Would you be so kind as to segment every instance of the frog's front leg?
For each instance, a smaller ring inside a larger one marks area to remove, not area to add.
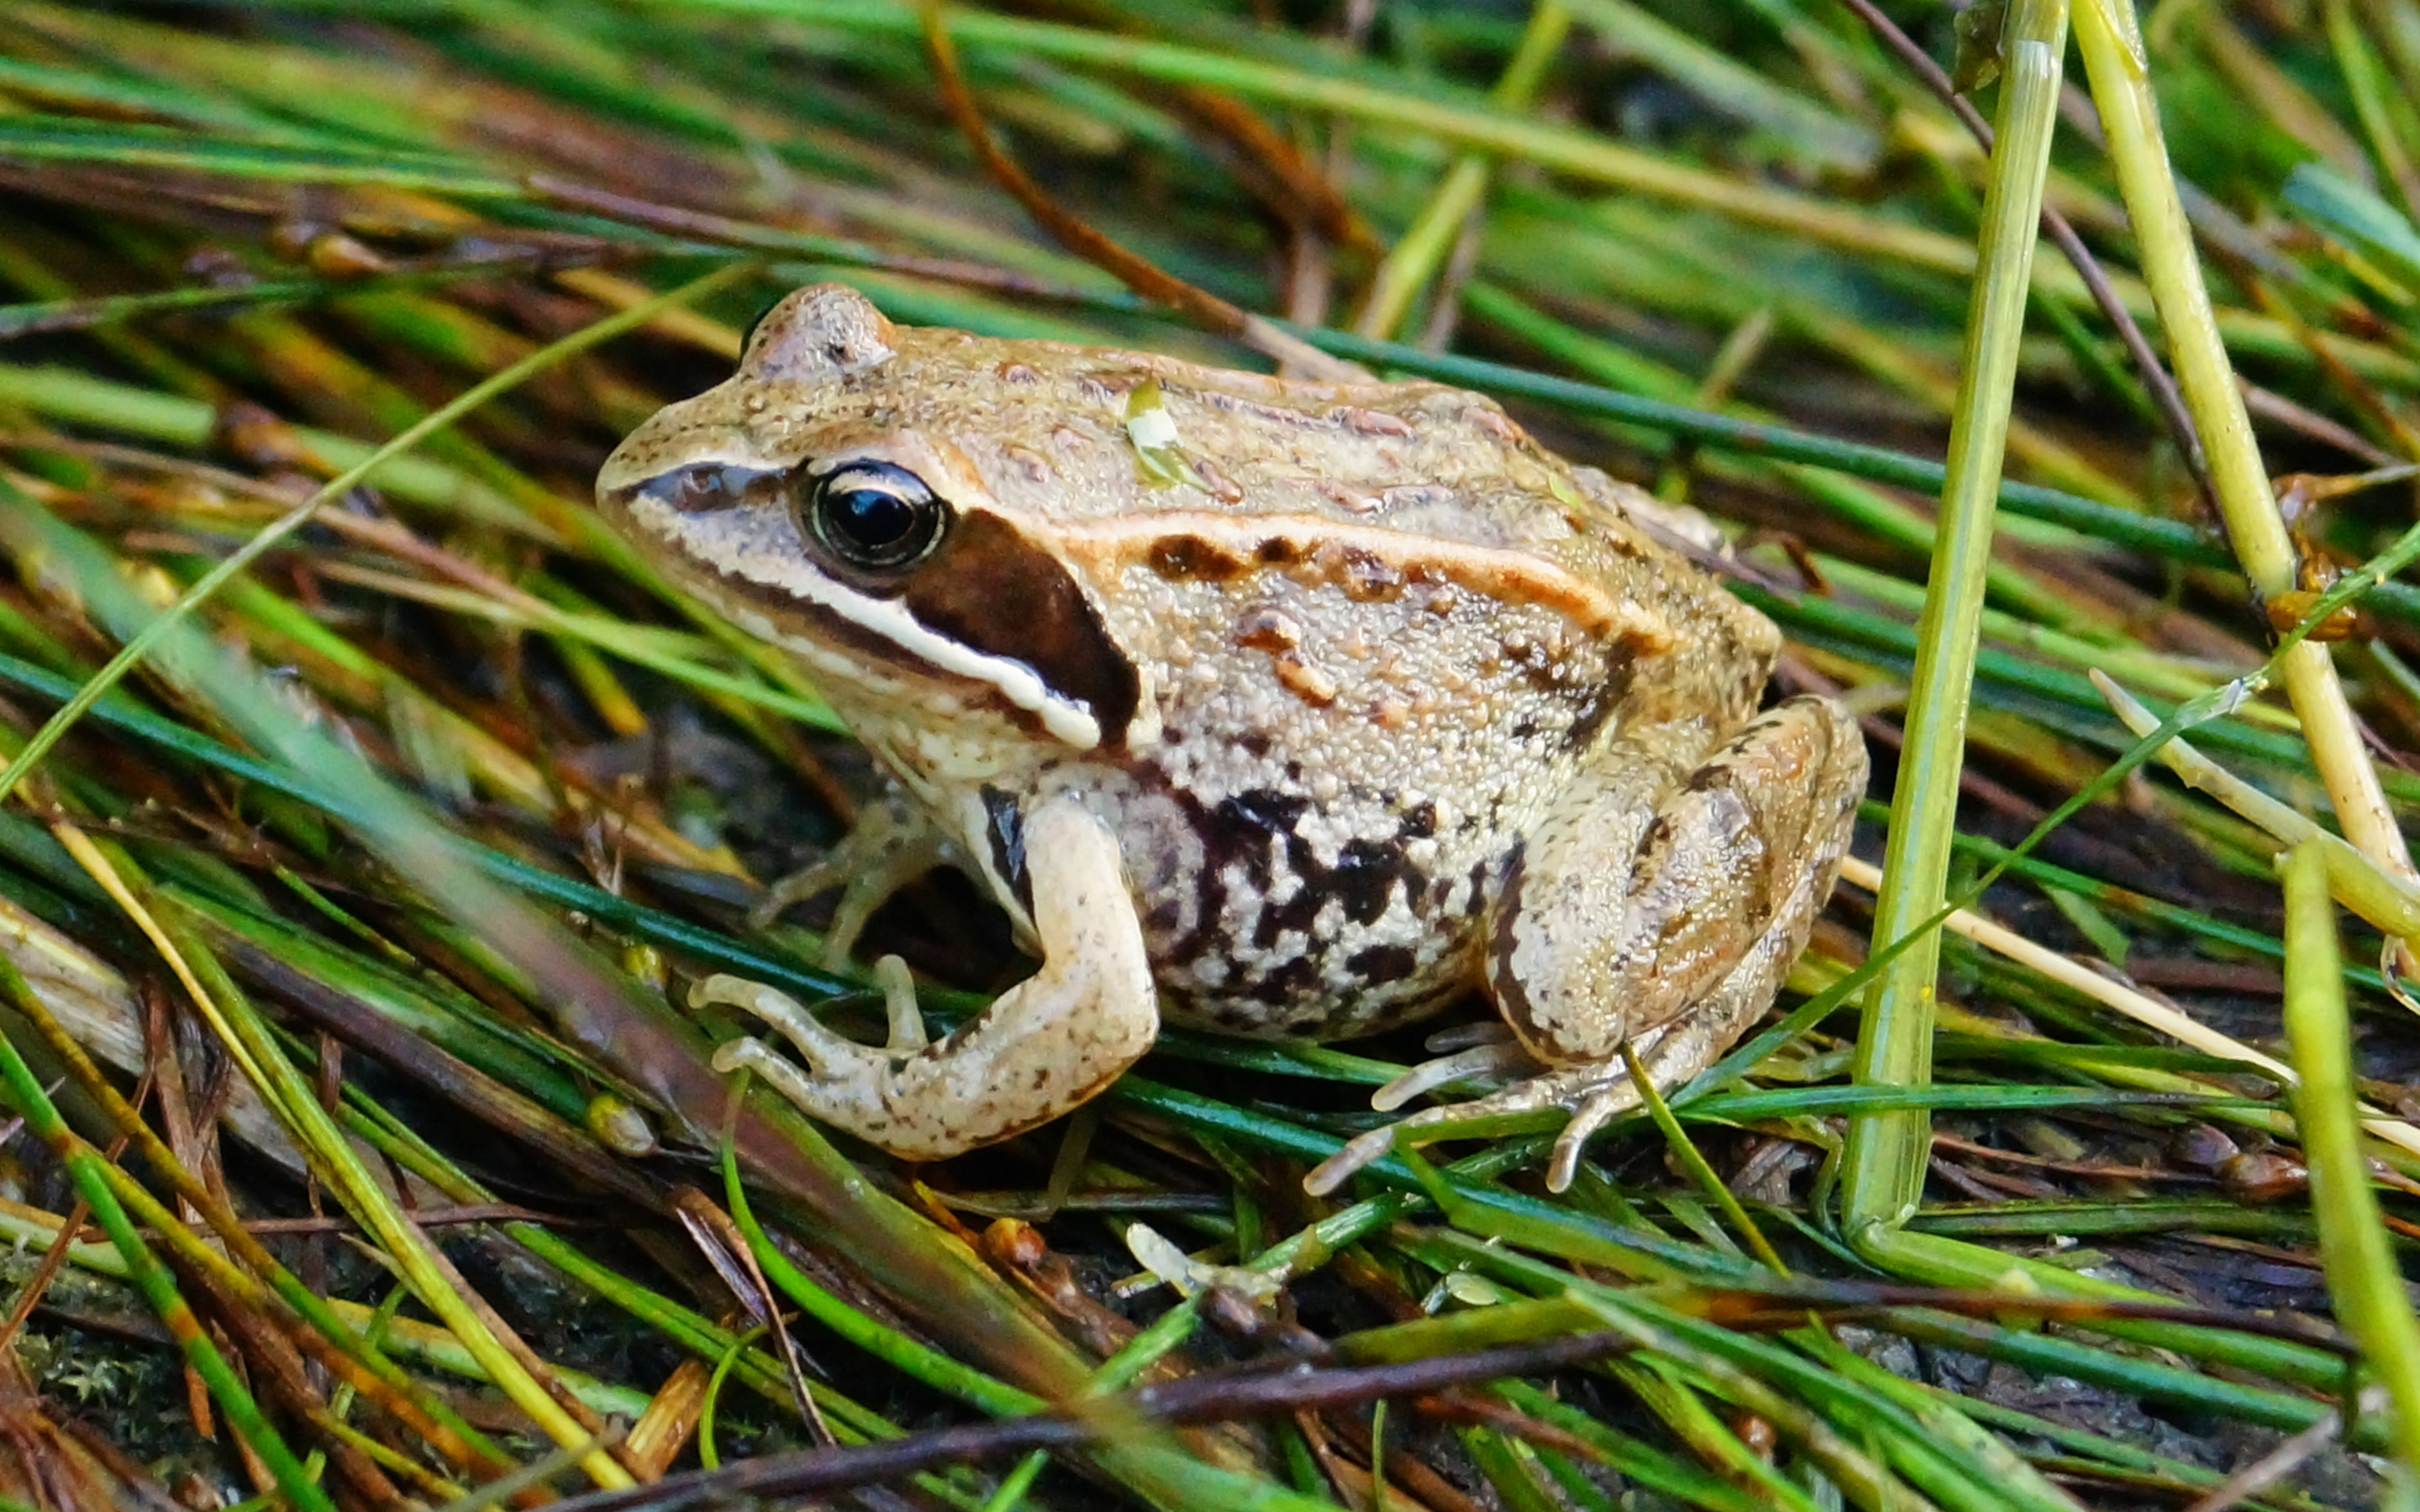
[[[752,1069],[804,1111],[905,1159],[938,1160],[1006,1137],[1061,1116],[1096,1094],[1151,1046],[1158,1027],[1157,998],[1115,839],[1098,819],[1073,798],[1060,798],[1027,815],[1023,828],[1034,931],[1043,959],[1039,970],[941,1041],[927,1044],[904,971],[888,974],[892,1042],[883,1050],[859,1045],[820,1024],[804,1007],[769,987],[727,976],[711,977],[692,993],[692,1003],[721,1002],[746,1009],[780,1030],[808,1064],[805,1072],[757,1040],[734,1041],[716,1052],[717,1070]]]
[[[1458,1072],[1533,1072],[1528,1078],[1479,1101],[1427,1110],[1357,1139],[1311,1174],[1311,1189],[1324,1192],[1421,1127],[1488,1114],[1566,1108],[1572,1113],[1548,1165],[1549,1188],[1567,1187],[1589,1134],[1638,1100],[1621,1050],[1627,1041],[1659,1087],[1691,1076],[1725,1050],[1768,1005],[1830,892],[1866,781],[1867,754],[1850,716],[1828,699],[1795,698],[1762,715],[1694,771],[1657,749],[1653,736],[1616,746],[1506,866],[1487,918],[1486,984],[1512,1037],[1415,1070],[1373,1101],[1391,1108]]]
[[[823,858],[771,884],[749,910],[750,927],[764,931],[792,905],[838,887],[843,893],[826,935],[821,963],[830,971],[845,968],[858,938],[876,909],[902,887],[939,867],[948,865],[973,873],[950,838],[912,806],[906,795],[892,785],[862,813],[838,846]]]

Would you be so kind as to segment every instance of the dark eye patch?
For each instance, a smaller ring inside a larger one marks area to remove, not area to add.
[[[1140,706],[1140,676],[1064,565],[995,516],[976,511],[959,518],[926,567],[910,578],[903,600],[921,624],[977,652],[1020,662],[1036,672],[1055,694],[1085,706],[1098,722],[1105,744],[1114,747],[1124,739]]]

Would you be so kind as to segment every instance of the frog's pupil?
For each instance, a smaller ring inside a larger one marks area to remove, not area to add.
[[[944,522],[945,508],[920,478],[907,470],[890,463],[863,462],[843,468],[813,482],[809,511],[814,532],[833,554],[862,571],[903,568],[920,559],[935,542]]]
[[[872,488],[858,488],[836,496],[828,506],[840,529],[852,541],[866,548],[877,549],[893,546],[908,535],[913,527],[915,511],[904,501],[892,494]]]

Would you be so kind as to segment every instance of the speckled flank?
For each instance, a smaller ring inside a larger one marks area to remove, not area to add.
[[[1234,1033],[1277,1037],[1342,1038],[1417,1014],[1478,983],[1479,890],[1495,866],[1592,752],[1574,733],[1600,725],[1624,693],[1635,657],[1622,641],[1579,638],[1558,611],[1464,594],[1440,607],[1423,594],[1357,594],[1331,575],[1263,574],[1241,604],[1231,584],[1164,574],[1146,561],[1131,564],[1109,600],[1115,631],[1161,670],[1162,738],[1156,748],[1111,768],[1051,779],[1090,784],[1091,801],[1120,831],[1152,955],[1173,1017]],[[1278,658],[1292,656],[1323,675],[1318,696],[1305,696]],[[1269,675],[1236,675],[1259,661]]]
[[[883,1053],[848,1045],[743,983],[722,990],[789,1037],[808,1069],[760,1047],[733,1049],[812,1111],[903,1154],[931,1154],[1005,1135],[1082,1101],[1148,1044],[1157,1013],[1241,1035],[1333,1040],[1417,1017],[1476,987],[1491,995],[1518,1038],[1498,1066],[1526,1077],[1483,1105],[1575,1109],[1557,1180],[1624,1087],[1617,1046],[1637,1037],[1662,1075],[1686,1075],[1761,1011],[1828,891],[1865,774],[1854,726],[1834,704],[1798,700],[1754,717],[1779,636],[1691,562],[1722,547],[1701,519],[1545,453],[1485,397],[1431,384],[1305,385],[1130,353],[893,327],[859,296],[829,285],[794,295],[762,323],[731,382],[658,415],[618,448],[598,480],[601,507],[638,547],[742,628],[792,651],[953,855],[985,880],[1043,961],[1039,972],[944,1043]],[[816,509],[842,477],[904,478],[930,546],[900,559],[848,556]],[[1364,1139],[1317,1175],[1328,1186],[1384,1148]]]

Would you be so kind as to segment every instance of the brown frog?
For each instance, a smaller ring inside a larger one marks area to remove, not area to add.
[[[850,1042],[770,987],[717,976],[695,997],[742,1007],[783,1031],[805,1067],[750,1039],[725,1045],[717,1065],[754,1069],[809,1113],[906,1158],[936,1159],[1030,1129],[1094,1097],[1150,1047],[1161,1021],[1266,1039],[1335,1040],[1383,1030],[1482,992],[1502,1022],[1377,1093],[1385,1110],[1464,1077],[1506,1084],[1479,1101],[1420,1112],[1351,1144],[1310,1177],[1323,1192],[1423,1124],[1481,1113],[1567,1108],[1548,1182],[1566,1185],[1589,1133],[1636,1102],[1622,1043],[1666,1084],[1699,1071],[1765,1009],[1830,890],[1868,770],[1855,725],[1835,702],[1800,697],[1758,713],[1778,633],[1691,561],[1720,545],[1699,519],[1543,450],[1486,397],[1430,383],[1296,383],[1143,354],[893,326],[856,291],[826,284],[791,294],[758,325],[735,378],[651,418],[613,454],[597,486],[606,515],[647,556],[732,623],[794,655],[896,784],[835,857],[774,898],[847,885],[830,945],[840,955],[880,897],[936,863],[967,869],[1007,910],[1040,968],[944,1040],[928,1042],[904,969],[886,960],[892,1040],[879,1049]]]

